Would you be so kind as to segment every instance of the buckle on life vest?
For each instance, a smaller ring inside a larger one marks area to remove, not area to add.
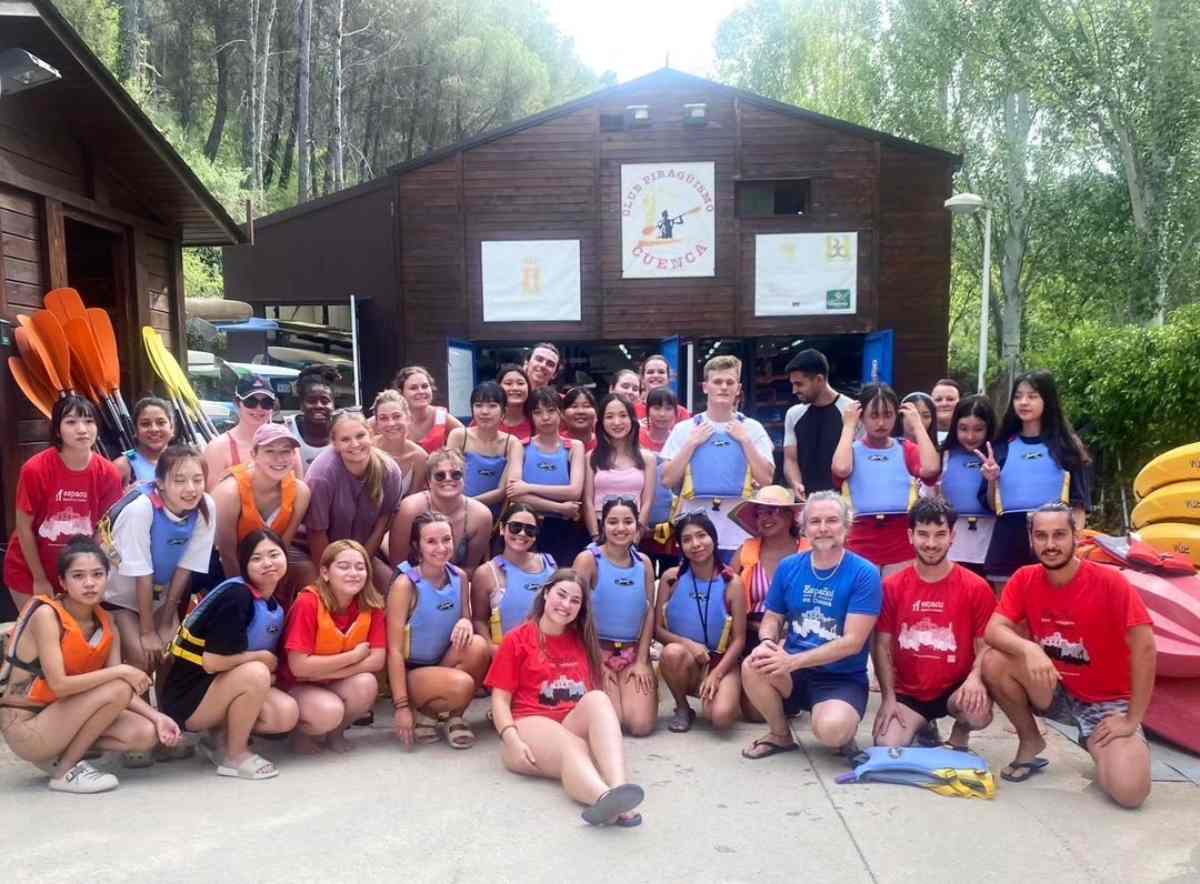
[[[977,531],[978,517],[972,516],[967,516],[968,530],[971,531]]]
[[[877,524],[880,525],[884,522],[886,518],[886,514],[875,514],[874,518]]]
[[[160,600],[163,596],[166,590],[166,586],[158,584],[154,584],[152,588],[152,597],[154,601]]]
[[[722,499],[714,497],[712,500],[712,504],[711,509],[714,512],[720,512],[722,504]]]

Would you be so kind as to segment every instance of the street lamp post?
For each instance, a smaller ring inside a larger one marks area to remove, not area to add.
[[[979,346],[978,381],[978,392],[983,395],[985,391],[988,351],[988,337],[989,315],[991,234],[992,209],[983,198],[971,193],[960,193],[946,200],[943,205],[955,215],[969,216],[982,209],[984,213],[984,231]]]

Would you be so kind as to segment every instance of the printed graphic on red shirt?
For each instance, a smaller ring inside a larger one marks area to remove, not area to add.
[[[587,686],[583,681],[570,678],[564,674],[553,680],[543,680],[539,686],[537,694],[539,700],[543,706],[550,708],[566,703],[573,705],[582,699],[587,690]]]

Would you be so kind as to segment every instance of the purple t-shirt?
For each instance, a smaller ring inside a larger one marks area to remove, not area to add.
[[[368,539],[377,520],[382,515],[392,516],[401,502],[403,478],[400,469],[390,457],[381,458],[387,469],[382,485],[382,495],[379,507],[373,504],[367,492],[365,478],[356,478],[346,468],[339,454],[330,448],[321,452],[308,468],[304,480],[311,490],[310,502],[305,521],[306,530],[326,532],[330,542],[343,539],[353,539],[363,543]]]

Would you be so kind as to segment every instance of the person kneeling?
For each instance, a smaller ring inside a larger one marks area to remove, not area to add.
[[[352,748],[345,736],[345,730],[372,707],[379,691],[376,675],[385,664],[386,629],[382,598],[372,582],[372,562],[366,549],[356,541],[344,539],[329,544],[322,555],[317,583],[303,590],[289,610],[284,641],[285,660],[280,672],[280,682],[299,705],[299,725],[292,741],[298,753],[313,754],[323,747],[344,753]]]
[[[486,639],[474,633],[469,614],[469,583],[463,571],[449,562],[455,548],[450,521],[445,515],[427,510],[413,521],[409,546],[409,561],[399,566],[387,598],[388,672],[395,710],[394,731],[405,745],[437,742],[439,722],[444,722],[447,740],[454,749],[473,747],[476,737],[462,717],[486,671],[490,653]]]
[[[952,716],[955,722],[947,746],[966,751],[970,731],[985,728],[992,719],[992,702],[982,681],[981,668],[987,650],[983,636],[996,603],[988,582],[948,558],[955,539],[956,510],[943,498],[922,498],[910,509],[908,536],[916,555],[914,564],[884,579],[882,612],[875,630],[872,656],[883,698],[872,729],[875,743],[882,746],[908,746],[927,726],[936,734],[936,721],[943,716]]]
[[[675,733],[689,730],[695,717],[687,696],[698,696],[715,729],[725,731],[737,721],[741,698],[740,660],[746,634],[746,601],[741,581],[729,570],[721,567],[716,558],[718,544],[716,528],[706,514],[698,512],[683,516],[674,524],[685,560],[677,567],[668,569],[662,576],[656,605],[656,636],[663,645],[659,670],[677,705],[669,729]]]
[[[600,655],[589,591],[581,577],[572,569],[558,569],[536,596],[527,622],[504,637],[484,683],[492,688],[493,721],[503,743],[502,761],[514,773],[560,780],[569,797],[587,806],[582,815],[589,824],[631,827],[641,824],[641,814],[632,812],[644,798],[643,788],[626,782],[621,726],[610,696],[595,687],[601,683]]]
[[[882,593],[879,571],[869,562],[844,548],[851,517],[847,500],[832,491],[820,491],[808,497],[801,520],[813,550],[785,558],[779,565],[767,597],[766,610],[760,630],[762,641],[743,663],[742,676],[745,693],[769,724],[769,734],[753,741],[741,754],[753,760],[797,749],[786,715],[810,709],[813,736],[822,744],[849,758],[858,752],[854,737],[868,703],[867,642],[880,612]]]
[[[64,593],[56,598],[36,594],[23,610],[10,641],[11,652],[0,669],[0,682],[8,681],[0,702],[0,732],[15,755],[50,773],[50,789],[83,795],[117,789],[117,777],[100,771],[81,759],[89,749],[147,752],[159,745],[175,746],[182,737],[175,723],[139,698],[149,688],[149,676],[136,667],[121,663],[120,638],[109,615],[100,607],[109,573],[109,563],[98,544],[83,536],[70,541],[59,556],[57,572]]]

